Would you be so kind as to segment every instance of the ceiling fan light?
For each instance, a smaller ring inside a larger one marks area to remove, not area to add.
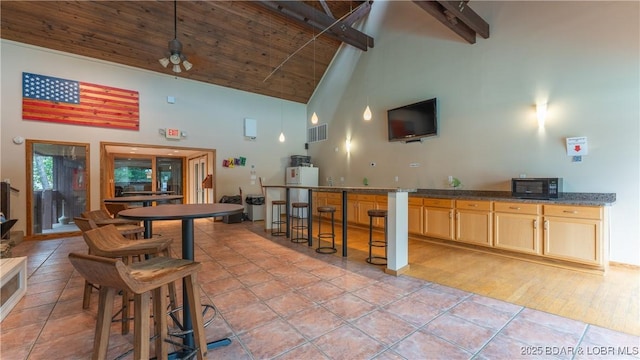
[[[159,59],[160,64],[164,67],[166,68],[168,65],[170,61],[169,60],[169,59],[165,57],[166,58],[163,58]]]
[[[189,71],[192,67],[193,65],[189,61],[185,59],[183,62],[183,65],[186,71]]]
[[[178,73],[180,73],[182,71],[179,65],[177,64],[173,65],[173,69],[172,67],[173,72]]]
[[[170,57],[169,59],[172,64],[176,65],[180,64],[181,59],[179,54],[175,53],[173,53]]]

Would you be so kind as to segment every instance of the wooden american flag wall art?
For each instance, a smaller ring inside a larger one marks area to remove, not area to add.
[[[137,91],[123,89],[23,72],[22,83],[23,87],[22,106],[22,116],[24,120],[34,120],[79,125],[114,128],[139,131],[139,95]]]

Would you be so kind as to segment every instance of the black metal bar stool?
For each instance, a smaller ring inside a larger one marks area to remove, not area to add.
[[[334,215],[336,208],[332,206],[320,206],[317,208],[318,214],[318,247],[316,250],[316,252],[324,254],[331,254],[336,252],[337,250],[335,246],[335,236],[334,219]],[[331,224],[331,231],[323,233],[321,229],[321,224],[323,220],[323,214],[330,214]],[[322,239],[328,239],[331,238],[331,246],[322,246]]]
[[[282,224],[286,224],[286,220],[282,220],[282,212],[281,207],[286,205],[286,200],[273,200],[272,203],[272,219],[271,236],[283,236],[287,233],[282,229]]]
[[[292,206],[292,218],[291,230],[292,236],[291,241],[295,243],[304,243],[308,242],[308,238],[304,236],[304,231],[308,229],[307,223],[307,219],[305,217],[304,209],[308,209],[309,207],[308,203],[304,202],[295,202],[291,204]],[[312,214],[307,214],[305,215],[309,216]]]
[[[381,209],[374,209],[372,210],[368,210],[368,214],[370,219],[369,232],[369,256],[366,260],[368,263],[376,265],[387,265],[387,217],[388,211]],[[373,218],[384,218],[384,239],[373,239]],[[384,256],[372,256],[372,247],[384,247]]]

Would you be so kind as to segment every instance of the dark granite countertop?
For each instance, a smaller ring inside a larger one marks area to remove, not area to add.
[[[266,187],[312,189],[313,191],[326,192],[340,192],[344,191],[352,193],[375,194],[383,195],[389,192],[409,192],[409,196],[414,197],[424,197],[437,198],[500,201],[506,201],[527,203],[558,204],[596,206],[609,206],[614,204],[616,200],[616,193],[588,193],[566,192],[558,199],[524,199],[512,197],[511,192],[507,191],[490,191],[468,190],[438,189],[406,189],[379,187],[369,187],[315,186],[311,187],[307,186],[279,185],[263,185]]]
[[[524,199],[512,197],[511,192],[507,191],[485,191],[463,190],[422,189],[418,189],[416,193],[410,195],[415,196],[437,198],[448,198],[459,199],[482,200],[505,201],[528,203],[537,203],[579,205],[606,206],[614,204],[616,200],[616,193],[586,193],[568,192],[562,193],[560,198],[556,199]]]

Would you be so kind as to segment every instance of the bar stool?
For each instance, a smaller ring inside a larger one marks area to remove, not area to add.
[[[169,248],[173,240],[169,238],[157,238],[134,240],[128,240],[122,236],[115,226],[108,225],[83,232],[83,237],[89,248],[89,254],[109,258],[121,258],[124,264],[128,265],[133,262],[133,257],[143,258],[146,256],[159,256],[170,257]],[[124,290],[122,304],[122,334],[127,334],[129,331],[129,319],[130,315],[129,298],[130,293]],[[171,283],[169,286],[170,305],[173,310],[176,306],[176,295],[175,284]],[[88,297],[90,294],[92,286],[87,289],[87,283],[98,287],[99,283],[92,282],[85,278],[86,280],[83,305],[89,303]]]
[[[189,260],[158,257],[126,266],[121,260],[90,255],[70,253],[69,259],[73,266],[87,281],[100,285],[100,293],[93,352],[93,359],[105,359],[107,354],[112,313],[115,295],[121,289],[126,293],[134,293],[134,359],[149,359],[149,352],[150,325],[144,321],[154,321],[155,343],[156,359],[168,359],[167,337],[166,286],[184,278],[189,305],[191,309],[201,309],[199,288],[197,282],[197,273],[201,268],[201,264]],[[202,313],[197,310],[191,312],[198,359],[203,359],[207,352],[207,348]],[[153,320],[150,320],[149,306],[153,302]],[[149,296],[153,291],[153,301]]]
[[[387,217],[388,211],[381,209],[372,209],[367,212],[369,216],[370,220],[369,229],[369,256],[366,260],[368,263],[376,265],[387,265]],[[373,218],[384,218],[384,239],[373,239]],[[384,256],[372,256],[372,247],[384,247]],[[375,261],[380,260],[382,261]]]
[[[272,217],[271,236],[284,236],[287,232],[282,230],[282,224],[286,224],[286,221],[282,220],[281,213],[282,215],[282,211],[281,207],[284,206],[286,207],[286,200],[273,200],[272,203]]]
[[[292,236],[291,241],[295,243],[299,243],[308,242],[308,238],[304,237],[304,232],[308,227],[306,221],[308,220],[304,216],[304,209],[308,209],[309,207],[308,203],[304,202],[295,202],[291,204],[292,206],[292,216],[294,219],[292,222],[291,228]],[[309,216],[312,214],[306,214]]]
[[[316,250],[316,252],[324,254],[329,254],[336,253],[337,250],[335,246],[335,237],[334,216],[336,208],[332,206],[320,206],[317,208],[318,214],[318,247]],[[330,214],[331,224],[331,232],[322,232],[321,228],[321,224],[323,220],[323,214]],[[322,240],[325,239],[329,239],[330,238],[332,243],[331,246],[321,246]]]

